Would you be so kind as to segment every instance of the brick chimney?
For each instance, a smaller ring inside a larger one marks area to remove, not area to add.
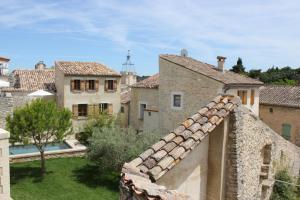
[[[221,56],[217,56],[218,64],[218,70],[222,72],[224,72],[224,65],[226,57]]]

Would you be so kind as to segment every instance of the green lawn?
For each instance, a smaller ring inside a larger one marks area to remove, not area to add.
[[[119,179],[118,174],[110,172],[102,175],[99,173],[95,166],[89,164],[87,160],[83,158],[59,158],[46,161],[47,173],[43,178],[40,177],[39,172],[39,161],[36,161],[11,165],[11,186],[12,198],[15,200],[88,200],[109,200],[118,199],[118,181]]]

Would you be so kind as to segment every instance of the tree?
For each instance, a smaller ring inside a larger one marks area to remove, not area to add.
[[[233,66],[231,70],[229,71],[232,71],[236,73],[243,74],[245,73],[245,69],[242,62],[242,59],[239,57],[237,61],[237,64]]]
[[[261,73],[261,69],[253,69],[249,71],[248,76],[252,78],[258,79],[260,77]]]
[[[14,143],[19,142],[26,144],[33,142],[39,151],[41,160],[41,173],[43,176],[46,171],[45,160],[44,151],[45,153],[45,148],[50,142],[57,141],[61,141],[65,136],[71,132],[71,113],[68,109],[64,108],[58,108],[54,102],[41,99],[36,99],[22,107],[15,109],[12,115],[8,115],[6,119],[7,123],[6,125],[11,134],[10,142],[14,144]]]
[[[295,188],[293,185],[293,179],[292,178],[289,174],[288,170],[286,169],[278,171],[275,175],[275,179],[280,181],[276,181],[273,187],[273,189],[272,194],[270,199],[273,200],[294,200],[296,199]],[[292,184],[286,184],[288,183],[292,183]]]
[[[96,164],[101,172],[108,170],[120,171],[123,164],[135,158],[147,148],[159,140],[160,135],[153,133],[136,133],[135,129],[129,128],[121,128],[117,126],[112,127],[95,128],[92,135],[88,152],[88,158]]]

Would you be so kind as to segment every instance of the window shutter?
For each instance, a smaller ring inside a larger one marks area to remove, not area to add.
[[[251,103],[250,101],[251,105],[254,105],[255,94],[255,90],[251,90]]]
[[[76,104],[72,105],[72,107],[73,119],[77,119],[78,117],[78,106],[79,105]]]
[[[85,80],[80,80],[80,90],[83,91],[85,90]]]
[[[108,91],[108,82],[109,81],[105,80],[105,91]]]
[[[70,89],[72,92],[75,88],[75,80],[71,80],[71,84],[69,85],[71,85]]]
[[[95,90],[98,91],[99,89],[99,80],[95,80]]]
[[[94,104],[94,115],[97,116],[98,116],[100,112],[99,111],[99,104]]]
[[[286,140],[290,140],[291,138],[291,125],[289,124],[282,124],[282,135]]]
[[[113,83],[113,88],[116,92],[117,88],[117,80],[114,80]]]
[[[87,79],[85,82],[85,89],[86,91],[89,90],[89,81]]]
[[[88,117],[93,117],[94,115],[94,105],[93,104],[89,104],[88,107]]]
[[[247,91],[244,91],[243,94],[243,104],[247,104]]]
[[[108,114],[113,114],[113,104],[108,104]]]

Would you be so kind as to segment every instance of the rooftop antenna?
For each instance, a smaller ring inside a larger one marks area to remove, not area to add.
[[[122,64],[122,72],[126,73],[127,74],[131,73],[135,74],[134,64],[131,62],[131,58],[130,51],[129,49],[128,52],[126,59],[126,62]]]

